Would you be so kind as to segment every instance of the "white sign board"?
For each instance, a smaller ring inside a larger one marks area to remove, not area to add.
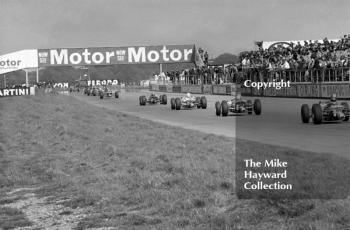
[[[267,49],[272,45],[276,43],[293,43],[295,45],[299,44],[297,43],[299,42],[302,47],[304,44],[304,40],[290,40],[288,41],[263,41],[262,46],[262,47],[265,51]],[[340,40],[338,39],[328,39],[328,41],[338,42]],[[315,43],[315,41],[317,41],[319,43],[323,44],[323,40],[315,40],[311,40],[314,43]],[[308,42],[311,41],[309,40],[305,40]]]
[[[38,55],[38,51],[34,49],[30,49],[32,50],[23,50],[3,55],[0,56],[0,74],[2,74],[22,69],[31,68],[37,68],[38,66],[38,61],[37,57]]]

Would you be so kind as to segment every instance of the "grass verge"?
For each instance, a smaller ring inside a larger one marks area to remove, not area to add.
[[[84,104],[70,96],[3,97],[0,101],[0,108],[2,112],[0,116],[0,186],[3,193],[17,187],[38,187],[37,196],[52,196],[52,200],[65,200],[64,205],[74,208],[81,207],[90,207],[93,211],[79,223],[77,229],[100,227],[117,226],[123,229],[256,229],[257,224],[261,229],[339,229],[350,224],[350,210],[349,200],[309,200],[272,202],[268,200],[238,200],[235,191],[235,158],[232,139],[164,125]],[[237,146],[249,145],[249,151],[253,152],[262,147],[259,143],[237,140]],[[294,216],[282,211],[293,208],[305,210],[299,215]]]

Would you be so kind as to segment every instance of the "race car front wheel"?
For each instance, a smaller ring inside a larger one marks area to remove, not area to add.
[[[261,101],[259,99],[255,99],[254,102],[254,107],[253,105],[254,112],[256,115],[260,115],[262,110]]]
[[[175,101],[175,106],[176,110],[180,110],[181,108],[181,102],[180,98],[176,98]]]
[[[218,100],[215,104],[216,116],[220,116],[221,114],[221,105],[219,101]]]
[[[196,97],[195,103],[196,101],[197,104],[197,108],[200,108],[201,106],[201,98],[200,97]]]
[[[307,104],[303,104],[301,108],[301,118],[303,123],[309,123],[310,117],[310,110],[308,105]]]
[[[222,116],[227,116],[228,114],[228,105],[227,101],[223,100],[225,101],[222,101],[221,106],[222,112]]]

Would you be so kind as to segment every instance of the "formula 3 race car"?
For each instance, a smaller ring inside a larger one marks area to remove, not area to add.
[[[147,97],[143,95],[139,97],[140,106],[144,106],[148,103],[149,104],[157,104],[159,102],[161,104],[167,104],[167,95],[164,94],[164,95],[157,96],[156,94],[152,93],[151,94],[149,97]]]
[[[178,98],[171,98],[171,109],[173,110],[188,109],[199,108],[206,109],[207,107],[207,100],[205,96],[199,97],[194,97],[189,94],[186,94],[188,95]]]
[[[88,91],[87,95],[90,96],[90,95],[95,96],[99,95],[99,91],[100,89],[98,87],[94,86],[92,87],[91,87],[90,91]]]
[[[106,97],[107,98],[112,98],[114,94],[114,96],[115,98],[119,98],[119,95],[120,91],[116,88],[112,86],[105,86],[99,89],[99,95],[100,99],[102,99]]]
[[[253,112],[257,115],[261,115],[262,109],[261,101],[259,99],[255,99],[253,104],[251,100],[247,100],[247,101],[241,99],[240,96],[238,96],[229,101],[224,100],[220,103],[218,100],[215,104],[215,109],[217,117],[218,116],[222,115],[223,116],[227,116],[230,112],[234,114],[235,115],[244,115],[246,114],[251,115]]]
[[[331,100],[325,101],[321,101],[312,105],[311,110],[307,104],[303,104],[301,107],[301,119],[303,123],[309,123],[310,119],[311,117],[312,119],[314,124],[320,124],[324,122],[336,122],[349,121],[350,112],[348,103],[346,102],[342,102],[340,103],[336,101],[336,97],[332,94]]]

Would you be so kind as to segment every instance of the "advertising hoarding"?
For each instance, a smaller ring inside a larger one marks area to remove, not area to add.
[[[98,65],[125,64],[136,64],[159,63],[177,63],[181,62],[185,63],[194,61],[194,45],[162,45],[158,46],[140,46],[118,47],[105,47],[83,48],[69,48],[47,49],[38,49],[38,63],[40,67],[49,66],[75,66]]]
[[[22,69],[29,68],[37,68],[38,66],[38,62],[37,58],[38,54],[37,50],[33,49],[29,49],[31,50],[23,50],[6,54],[0,56],[0,74],[2,74],[15,71]]]

